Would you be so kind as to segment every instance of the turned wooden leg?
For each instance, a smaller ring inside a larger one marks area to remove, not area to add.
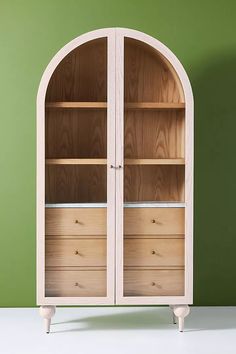
[[[173,308],[174,315],[178,318],[179,327],[179,331],[182,332],[183,332],[184,328],[184,318],[190,313],[190,309],[188,305],[174,305]]]
[[[54,316],[56,309],[56,307],[54,306],[40,306],[40,316],[43,317],[45,324],[46,333],[49,333],[50,331],[51,318]]]
[[[177,322],[176,317],[173,310],[173,305],[169,305],[170,308],[172,313],[172,318],[173,324],[176,324]]]

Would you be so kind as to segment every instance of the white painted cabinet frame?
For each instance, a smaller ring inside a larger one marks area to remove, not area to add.
[[[120,28],[106,28],[97,30],[81,35],[67,44],[56,54],[47,67],[40,82],[37,98],[37,304],[41,306],[41,314],[45,319],[47,332],[49,332],[51,318],[54,314],[56,305],[98,305],[120,304],[141,305],[170,305],[179,320],[179,329],[183,331],[183,320],[190,310],[186,305],[192,304],[193,298],[193,145],[193,98],[191,86],[187,75],[182,65],[173,53],[163,44],[149,35],[135,30]],[[107,137],[108,141],[107,148],[107,259],[107,297],[45,297],[45,291],[45,99],[47,87],[53,72],[66,55],[79,46],[90,40],[107,37]],[[124,225],[123,219],[124,207],[123,193],[124,173],[124,40],[125,36],[144,42],[158,51],[173,68],[181,83],[184,94],[185,108],[185,274],[185,296],[124,296],[123,286],[124,254],[123,240],[124,242]],[[111,166],[120,166],[120,168],[108,168]]]

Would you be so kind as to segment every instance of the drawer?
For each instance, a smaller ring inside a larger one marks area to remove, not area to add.
[[[98,297],[106,296],[106,270],[83,270],[79,271],[62,270],[46,270],[46,296],[50,297],[58,297],[56,296],[65,297],[84,297],[82,296],[91,297],[95,296]]]
[[[106,239],[64,239],[56,238],[46,240],[46,266],[106,266]]]
[[[106,231],[107,227],[106,216],[107,215],[106,208],[47,208],[45,212],[46,224],[46,235],[106,235]]]
[[[124,233],[127,235],[154,235],[177,234],[184,234],[184,216],[185,208],[126,208],[124,212]]]
[[[180,296],[184,295],[184,270],[176,270],[170,269],[172,270],[124,270],[124,296]]]
[[[163,238],[159,239],[152,238],[152,239],[141,238],[137,239],[134,238],[130,239],[125,239],[124,244],[124,265],[127,266],[184,266],[184,239],[167,239]]]

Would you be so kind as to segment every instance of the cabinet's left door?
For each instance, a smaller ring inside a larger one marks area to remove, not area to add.
[[[38,166],[45,171],[40,173],[42,180],[38,180],[38,204],[38,227],[38,300],[39,304],[114,304],[114,283],[115,195],[115,170],[109,167],[115,164],[114,98],[115,94],[112,49],[114,41],[114,37],[112,33],[106,36],[92,39],[78,46],[71,51],[60,61],[50,77],[45,94],[44,105],[44,130],[40,138],[43,145],[43,166]]]

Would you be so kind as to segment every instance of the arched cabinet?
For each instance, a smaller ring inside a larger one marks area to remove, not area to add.
[[[184,318],[189,312],[188,305],[192,303],[192,261],[193,217],[193,101],[190,83],[182,65],[170,50],[157,40],[143,33],[131,29],[111,28],[93,31],[83,35],[70,42],[57,53],[44,72],[39,88],[37,100],[37,302],[49,333],[51,318],[57,305],[155,304],[170,305],[182,331]]]

